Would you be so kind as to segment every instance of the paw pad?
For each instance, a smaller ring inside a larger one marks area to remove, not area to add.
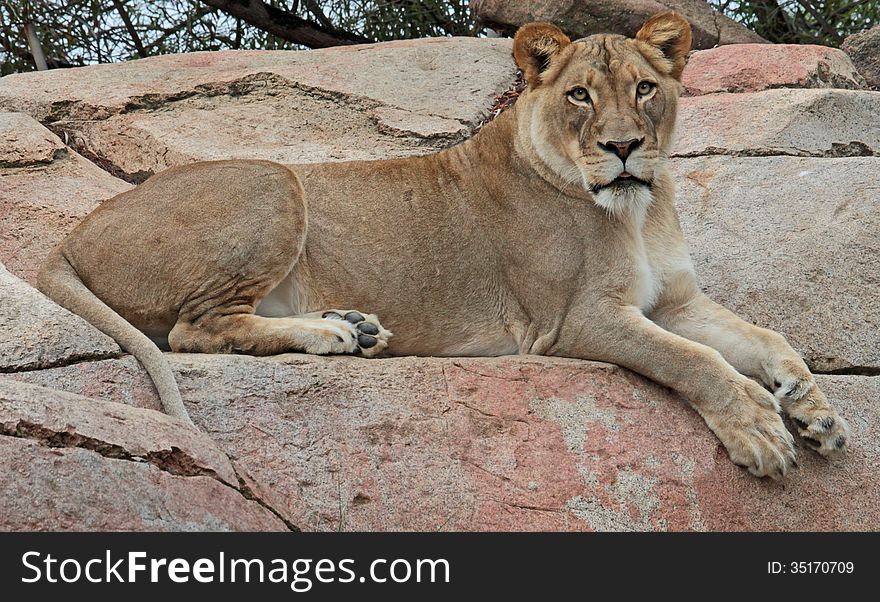
[[[368,356],[375,356],[388,346],[387,340],[392,334],[383,328],[374,315],[365,315],[357,311],[337,311],[331,310],[322,313],[321,317],[325,319],[340,320],[349,323],[355,330],[357,348],[353,351]]]
[[[368,349],[373,347],[377,344],[377,340],[375,337],[363,334],[359,334],[357,338],[358,344],[361,348],[366,348]]]
[[[375,335],[379,334],[379,328],[374,324],[367,322],[363,322],[357,325],[357,327],[360,332],[366,335]]]

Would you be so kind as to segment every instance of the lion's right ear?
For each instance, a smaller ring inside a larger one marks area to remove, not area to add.
[[[542,83],[541,75],[547,68],[554,57],[563,49],[570,44],[570,39],[557,27],[549,23],[529,23],[519,28],[514,38],[513,53],[516,64],[523,72],[525,78],[530,87],[536,87]]]

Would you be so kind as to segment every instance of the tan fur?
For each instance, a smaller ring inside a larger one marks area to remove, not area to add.
[[[802,360],[778,334],[749,325],[700,293],[673,204],[674,186],[665,163],[675,120],[680,71],[691,40],[688,23],[671,12],[652,18],[635,39],[599,35],[572,42],[549,24],[525,26],[516,37],[514,55],[531,83],[515,105],[469,141],[435,155],[397,160],[285,166],[263,161],[208,162],[170,169],[105,203],[74,230],[40,274],[40,289],[126,343],[140,360],[144,351],[130,333],[120,335],[118,315],[153,337],[167,337],[172,350],[266,354],[297,350],[315,353],[357,352],[357,329],[324,317],[327,308],[352,307],[373,311],[395,334],[387,351],[399,355],[459,355],[542,354],[615,362],[686,395],[725,445],[732,459],[757,475],[782,476],[795,460],[793,441],[778,413],[780,407],[801,423],[801,434],[824,455],[838,452],[846,445],[847,425],[828,404]],[[390,335],[374,316],[364,316],[379,341],[361,352],[371,356],[384,349]],[[61,278],[60,263],[68,264],[103,304]],[[570,92],[579,86],[589,91],[590,102],[573,101]],[[618,179],[624,171],[643,181]]]
[[[640,49],[644,55],[650,56],[658,50],[671,63],[668,72],[674,79],[680,79],[686,62],[686,57],[691,48],[692,40],[691,30],[685,19],[673,13],[660,13],[649,19],[635,36],[638,41],[643,42],[645,46]]]
[[[541,75],[552,57],[570,44],[570,39],[554,25],[547,23],[531,23],[523,26],[516,33],[514,43],[514,59],[523,72],[525,80],[532,86],[540,85],[542,79]]]

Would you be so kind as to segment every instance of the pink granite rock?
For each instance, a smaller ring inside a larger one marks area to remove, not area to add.
[[[752,157],[787,155],[825,158],[880,155],[880,126],[876,117],[880,111],[880,92],[828,89],[793,89],[781,88],[741,94],[721,93],[680,99],[677,126],[677,136],[670,153],[673,157],[691,157],[721,155]]]
[[[683,74],[683,83],[686,94],[694,96],[720,92],[751,92],[780,87],[797,88],[834,88],[863,89],[866,84],[848,56],[839,49],[815,45],[773,44],[737,44],[693,52]]]
[[[77,223],[103,200],[129,189],[131,185],[114,177],[66,147],[58,137],[31,117],[21,113],[0,112],[0,219],[0,260],[9,270],[33,284],[40,263],[48,253]]]
[[[6,76],[0,80],[0,108],[26,113],[68,135],[75,148],[94,156],[130,181],[138,181],[164,168],[197,160],[255,158],[294,163],[399,157],[439,150],[465,138],[485,114],[494,96],[507,88],[514,78],[510,39],[436,38],[298,52],[284,51],[226,51],[157,56],[123,63]]]
[[[36,369],[91,359],[102,359],[119,356],[122,352],[116,342],[90,325],[86,321],[62,308],[38,291],[7,271],[0,260],[0,354],[0,373]]]
[[[713,9],[705,0],[474,0],[471,4],[473,12],[479,20],[489,26],[511,34],[521,25],[534,21],[549,21],[562,28],[572,39],[598,33],[610,33],[633,36],[647,19],[660,12],[673,10],[686,17],[692,26],[694,48],[710,48],[716,45],[746,43],[760,43],[765,41],[759,35]]]
[[[242,482],[226,455],[205,435],[158,412],[63,393],[0,377],[0,508],[0,530],[105,531],[128,530],[148,531],[287,530],[291,525],[264,499],[253,495],[254,488]]]
[[[268,358],[171,354],[185,400],[196,423],[259,482],[271,489],[294,524],[308,530],[819,530],[880,528],[880,491],[872,485],[880,468],[878,398],[880,382],[870,377],[820,377],[820,384],[853,428],[853,450],[844,460],[831,464],[806,448],[799,449],[800,468],[780,483],[756,479],[730,462],[725,451],[697,414],[675,394],[627,371],[607,364],[535,357],[480,359],[409,358],[374,360],[287,355]],[[148,382],[133,359],[96,362],[14,375],[15,379],[156,407]]]

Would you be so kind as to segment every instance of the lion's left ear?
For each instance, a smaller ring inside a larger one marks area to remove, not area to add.
[[[517,32],[514,39],[513,50],[514,58],[517,65],[523,72],[525,78],[530,87],[536,87],[542,83],[541,75],[547,68],[554,57],[558,55],[560,51],[570,44],[570,39],[557,27],[548,23],[529,23],[521,27]]]
[[[667,59],[671,60],[672,66],[671,75],[680,80],[685,64],[686,57],[691,48],[692,36],[690,25],[688,21],[677,13],[669,11],[657,14],[650,18],[637,33],[635,37],[639,40],[659,49]]]

